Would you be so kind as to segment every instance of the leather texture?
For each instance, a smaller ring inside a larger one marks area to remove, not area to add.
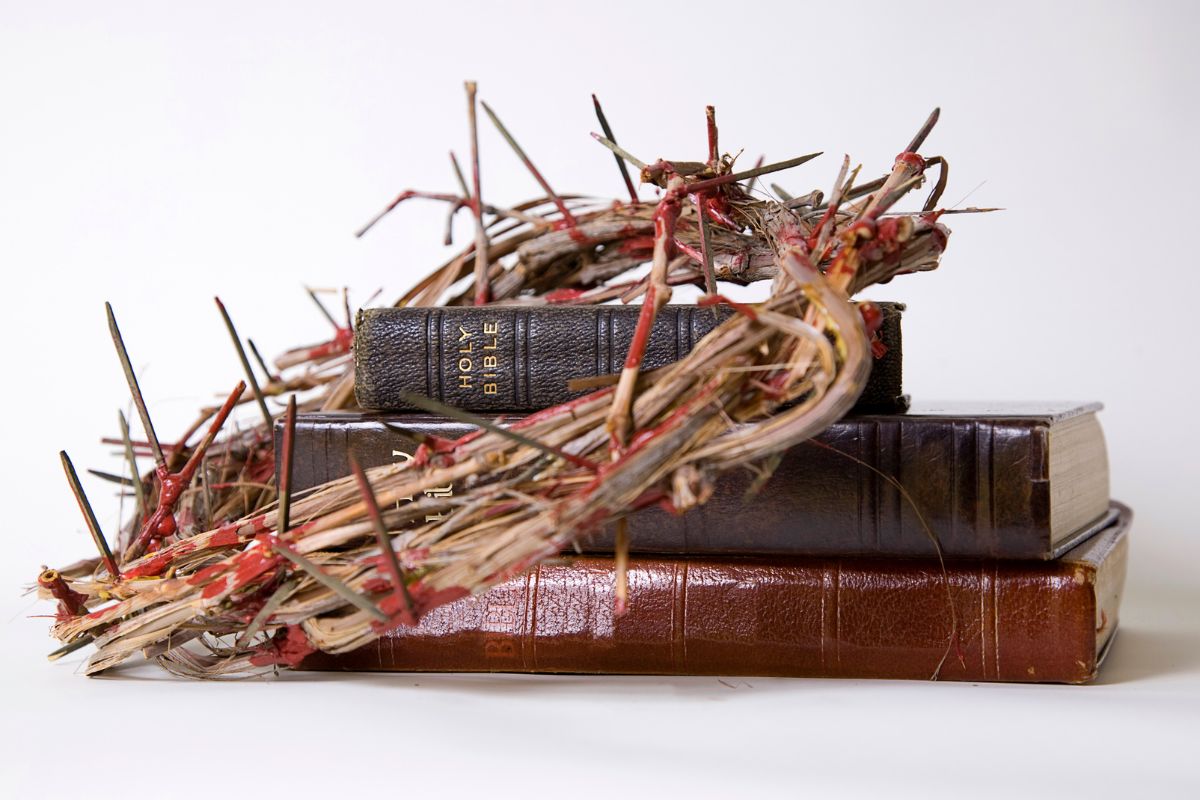
[[[360,408],[382,410],[412,410],[401,398],[400,392],[418,393],[468,411],[533,411],[566,402],[583,394],[569,391],[570,380],[614,374],[621,370],[640,314],[640,306],[523,306],[381,308],[359,311],[355,337],[355,397]],[[656,316],[642,368],[650,371],[680,359],[722,319],[734,312],[727,308],[702,308],[692,305],[667,305]],[[901,303],[879,303],[884,317],[878,336],[887,350],[873,362],[872,373],[857,406],[861,409],[895,410],[907,403],[902,390]]]
[[[1116,627],[1127,562],[1129,509],[1113,504],[1118,520],[1058,560],[1050,562],[963,561],[947,564],[944,573],[936,560],[834,559],[699,559],[633,558],[629,566],[629,611],[614,616],[614,573],[612,559],[578,558],[567,564],[544,565],[487,592],[431,611],[417,626],[401,628],[349,654],[312,656],[303,666],[314,669],[415,671],[738,675],[1079,683],[1093,679]]]
[[[1065,541],[1051,542],[1052,488],[1048,465],[1054,425],[1097,410],[1097,405],[1044,404],[1018,406],[915,408],[904,414],[853,415],[838,422],[818,437],[785,453],[775,472],[755,496],[746,496],[756,475],[745,469],[716,476],[714,494],[706,504],[678,516],[653,507],[630,516],[632,552],[701,555],[875,555],[929,557],[938,553],[920,519],[924,519],[946,557],[1045,559],[1061,554],[1087,531]],[[297,421],[292,485],[299,491],[349,474],[350,452],[366,467],[385,465],[415,451],[415,440],[404,430],[455,439],[474,429],[462,423],[433,415],[341,413],[300,414]],[[602,531],[580,544],[589,552],[612,552],[612,532]],[[1106,521],[1106,492],[1094,510],[1095,525]],[[281,452],[282,426],[276,425],[276,453]],[[911,504],[893,483],[903,485]]]

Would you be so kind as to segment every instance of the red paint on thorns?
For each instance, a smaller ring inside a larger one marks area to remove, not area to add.
[[[880,308],[876,303],[868,301],[859,304],[858,308],[869,338],[873,357],[877,359],[882,357],[888,352],[888,348],[878,336],[883,320],[883,315]]]
[[[915,152],[907,151],[897,155],[895,162],[896,166],[903,164],[916,172],[923,172],[926,168],[926,162],[924,158]]]
[[[654,238],[651,236],[635,236],[633,237],[624,239],[616,245],[617,251],[623,255],[632,256],[641,255],[652,251],[654,244]]]
[[[205,586],[201,593],[202,599],[210,599],[221,594],[226,590],[228,582],[228,577],[223,577]]]
[[[702,307],[708,307],[716,305],[727,305],[733,308],[739,313],[753,321],[758,321],[757,313],[752,306],[742,303],[734,301],[721,294],[704,296],[697,301],[697,306]]]
[[[305,356],[310,360],[319,360],[351,352],[354,338],[353,329],[346,327],[339,327],[333,339],[307,350]]]
[[[674,244],[677,249],[698,263],[705,264],[705,257],[701,251],[688,245],[677,237],[674,240]]]
[[[125,570],[122,574],[123,579],[129,580],[160,575],[163,571],[169,567],[175,556],[174,552],[168,551],[156,555],[131,568]]]
[[[634,334],[624,366],[627,369],[639,368],[648,342],[652,327],[651,325],[638,323]],[[639,318],[650,318],[646,310],[653,309],[657,295],[657,287],[651,282],[647,287],[643,303],[643,308]],[[652,310],[648,313],[654,314]]]
[[[221,562],[201,569],[187,579],[188,585],[198,585],[206,583],[211,580],[220,575],[229,568],[230,564],[226,562]]]
[[[513,423],[512,428],[517,429],[528,427],[536,423],[565,412],[571,413],[574,408],[595,400],[600,397],[615,391],[615,387],[608,386],[586,395],[556,406],[533,413]]]
[[[544,299],[551,304],[570,302],[577,299],[585,293],[583,289],[567,288],[563,288],[554,290],[545,294]]]
[[[176,473],[171,473],[165,464],[156,467],[155,472],[159,485],[159,495],[156,509],[144,522],[140,532],[125,554],[126,561],[136,559],[152,545],[174,534],[178,528],[175,516],[175,507],[182,493],[191,482],[209,447],[247,387],[244,382],[239,382],[216,415],[204,437],[183,467]]]
[[[381,632],[392,629],[401,625],[415,626],[418,620],[408,609],[404,597],[393,592],[379,599],[376,605],[390,618],[389,623],[373,622],[372,627]]]
[[[57,570],[47,569],[39,575],[38,584],[49,591],[54,598],[59,601],[57,618],[61,621],[87,614],[88,610],[85,604],[86,596],[70,588]]]
[[[232,589],[240,589],[265,573],[273,570],[285,562],[283,557],[275,555],[273,549],[266,547],[259,547],[242,551],[239,555],[233,577]]]
[[[409,587],[418,620],[426,612],[436,607],[450,603],[470,595],[470,591],[461,587],[450,587],[436,590],[425,586],[421,581]]]
[[[217,548],[233,546],[239,543],[240,539],[238,535],[236,525],[224,525],[209,540],[208,546],[212,548]]]
[[[392,590],[392,584],[388,581],[382,578],[377,577],[369,579],[363,583],[363,590],[368,593],[377,594],[390,593]],[[382,556],[374,558],[368,560],[377,570],[383,569],[385,557]]]
[[[259,652],[250,657],[250,663],[255,666],[269,666],[280,664],[295,668],[309,655],[318,651],[299,625],[288,625],[286,629],[278,631],[271,641],[262,646]]]

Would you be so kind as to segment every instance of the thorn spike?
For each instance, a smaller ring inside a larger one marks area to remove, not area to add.
[[[522,148],[486,102],[480,101],[481,106],[500,133],[558,209],[569,226],[574,227],[578,224],[574,217],[559,196],[555,192]]]
[[[310,298],[330,324],[336,329],[340,328],[339,324],[332,314],[320,299],[312,288],[306,286],[305,289]]]
[[[940,107],[935,107],[907,147],[904,152],[915,152],[921,147],[940,117]]]
[[[717,294],[715,273],[713,265],[710,232],[706,212],[704,208],[705,197],[701,194],[697,199],[696,207],[701,235],[701,243],[703,259],[703,269],[706,291],[710,296]]]
[[[253,393],[260,411],[268,428],[272,425],[272,416],[266,404],[265,399],[234,324],[226,308],[219,297],[213,297],[221,315],[227,331],[233,343],[242,367]]]
[[[130,472],[140,517],[144,518],[148,511],[148,505],[144,487],[137,465],[127,419],[122,411],[118,409],[118,419],[125,456]]]
[[[715,167],[719,157],[718,132],[715,116],[715,107],[709,104],[706,108],[706,116],[708,151],[708,159],[710,166]]]
[[[253,339],[247,338],[247,343],[256,362],[263,372],[269,382],[276,380],[277,376],[271,372],[265,360],[259,351]]]
[[[245,381],[239,381],[225,401],[208,428],[204,437],[193,451],[189,459],[182,469],[177,473],[185,482],[189,484],[202,461],[207,451],[244,392],[247,387]]]
[[[506,428],[486,419],[420,394],[402,391],[399,395],[403,402],[430,413],[446,416],[455,419],[509,439],[519,444],[533,448],[577,466],[594,472],[599,468],[587,459],[558,447],[536,440],[510,428]]]
[[[821,152],[817,152],[738,173],[731,173],[714,178],[698,181],[687,186],[688,193],[705,191],[722,185],[779,171],[801,165],[821,155]]]
[[[640,201],[633,182],[622,156],[614,152],[614,159],[622,175],[623,180],[630,195],[631,202],[637,205]],[[597,96],[593,93],[592,98],[596,115],[605,137],[615,145],[616,139],[608,122]]]
[[[345,600],[373,616],[381,622],[389,622],[387,615],[364,597],[356,592],[344,583],[329,575],[322,570],[314,563],[288,547],[282,543],[278,542],[273,545],[274,550],[307,573],[316,581],[340,596]]]
[[[117,323],[111,304],[106,301],[105,305],[109,329],[136,408],[157,466],[165,468],[166,463],[162,449],[156,434],[135,373],[130,362],[129,356]]]
[[[472,193],[466,181],[464,174],[453,150],[449,152],[452,168],[464,199],[470,200]]]
[[[99,552],[102,561],[114,580],[119,580],[121,575],[89,501],[83,489],[74,466],[65,450],[60,452],[60,459],[69,484],[78,504],[92,538]]]
[[[468,81],[464,84],[468,102],[468,118],[471,148],[473,190],[471,199],[476,225],[475,255],[474,264],[474,305],[484,305],[490,298],[490,288],[488,278],[488,238],[483,219],[483,204],[481,191],[480,164],[478,142],[478,129],[476,113],[476,100],[477,84],[473,81]]]
[[[296,401],[294,394],[289,397],[288,407],[285,416],[285,427],[282,446],[283,450],[278,479],[279,487],[279,509],[277,529],[281,534],[286,532],[290,526],[290,514],[292,479],[292,472],[296,417]]]
[[[746,194],[751,194],[757,180],[757,176],[751,176],[747,181],[744,190]],[[755,163],[754,169],[758,169],[762,167],[765,159],[765,155],[760,155]]]
[[[594,139],[618,156],[637,168],[640,171],[646,168],[646,163],[638,159],[627,151],[622,148],[610,139],[597,133],[592,132],[591,135]]]
[[[365,473],[355,457],[350,453],[349,458],[351,470],[356,479],[370,518],[374,526],[378,544],[386,556],[386,560],[397,595],[412,619],[416,620],[415,607],[407,586],[405,574],[388,536],[374,492]]]
[[[56,661],[69,654],[86,646],[95,640],[95,636],[89,633],[83,635],[71,642],[53,651],[47,655],[47,659],[52,662]]]

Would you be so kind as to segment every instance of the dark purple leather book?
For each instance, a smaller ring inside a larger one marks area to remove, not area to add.
[[[1105,442],[1097,417],[1098,404],[1045,404],[918,407],[901,414],[853,415],[840,421],[815,440],[787,451],[767,483],[753,496],[746,495],[755,477],[748,469],[719,475],[712,499],[680,516],[652,507],[629,517],[633,552],[690,555],[870,555],[932,557],[937,551],[921,521],[922,517],[947,558],[1049,559],[1061,554],[1107,521],[1109,492]],[[342,412],[298,416],[292,485],[299,490],[348,475],[351,452],[367,468],[407,458],[417,447],[408,431],[454,439],[474,429],[460,422],[425,414],[373,414]],[[612,552],[613,538],[602,530],[581,544],[589,552]],[[283,428],[276,426],[277,446]]]
[[[379,308],[359,312],[355,338],[355,393],[359,407],[380,410],[413,410],[401,399],[402,392],[418,393],[464,410],[492,412],[529,412],[566,402],[584,393],[569,390],[570,380],[618,374],[624,363],[640,311],[640,306],[522,306]],[[667,305],[657,314],[642,368],[651,371],[681,358],[731,310],[703,308],[692,305]],[[902,408],[906,402],[902,389],[901,303],[879,303],[884,316],[878,335],[881,354],[873,362],[871,375],[857,405],[860,410],[890,411]]]

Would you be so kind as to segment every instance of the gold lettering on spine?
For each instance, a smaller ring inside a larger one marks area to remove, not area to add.
[[[499,377],[498,372],[498,356],[485,354],[483,358],[484,380],[483,389],[484,395],[498,395],[498,383],[494,380]],[[484,343],[482,349],[486,351],[494,351],[498,349],[499,322],[493,321],[483,323]]]
[[[473,352],[473,334],[460,324],[460,336],[458,340],[459,347],[458,352],[460,356],[457,363],[457,369],[458,389],[472,389],[472,376],[473,362],[469,355]]]
[[[454,375],[459,389],[472,390],[476,387],[476,378],[482,378],[482,391],[484,395],[498,395],[499,386],[498,381],[500,364],[497,352],[500,326],[498,321],[483,321],[482,332],[469,331],[464,325],[459,325],[458,349]],[[477,352],[476,343],[480,345]]]
[[[427,497],[442,498],[453,496],[453,483],[442,487],[434,487],[427,489],[423,492]],[[405,451],[393,449],[392,454],[392,458],[407,463],[413,460],[413,456]],[[445,518],[445,512],[426,514],[425,521],[428,522],[436,521]],[[412,495],[401,499],[397,503],[397,508],[404,502],[410,502],[413,500]]]

